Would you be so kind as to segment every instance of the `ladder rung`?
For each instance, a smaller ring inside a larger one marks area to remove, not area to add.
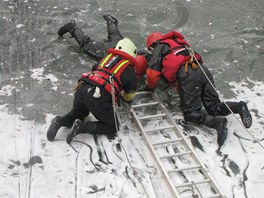
[[[205,197],[209,198],[220,198],[224,197],[224,195],[216,184],[214,180],[203,166],[203,164],[187,141],[185,137],[181,134],[181,130],[177,126],[172,116],[165,106],[161,102],[161,101],[155,92],[138,92],[137,95],[139,100],[144,97],[149,100],[146,100],[142,103],[138,103],[131,106],[131,111],[144,137],[153,156],[158,164],[159,169],[163,174],[170,191],[174,197],[180,197],[179,188],[190,185],[196,185],[204,183],[208,187],[213,189],[216,194],[211,193]],[[167,133],[174,132],[176,136],[173,140],[169,139],[162,139],[166,141],[155,140],[147,136],[151,136],[153,135],[146,132],[149,132],[169,129],[166,127],[158,127],[144,130],[146,128],[140,121],[146,119],[147,121],[156,118],[160,118],[167,121],[169,123],[171,123],[167,125],[172,125],[172,130],[169,130]],[[192,172],[197,171],[203,171],[204,178],[199,179],[194,182],[181,183],[176,186],[171,179],[171,177],[182,171],[186,171],[191,173],[190,177],[192,178]],[[197,163],[192,165],[182,164],[182,167],[176,168],[171,168],[171,170],[166,170],[165,166],[167,161],[163,160],[170,157],[184,156],[187,155],[191,155],[186,157],[192,158]],[[181,144],[185,147],[185,151],[180,153],[168,154],[164,155],[157,152],[155,146],[161,145],[171,144],[176,142]],[[139,115],[134,111],[139,111],[141,107],[146,107],[151,108],[152,104],[156,109],[159,107],[157,111],[158,115]],[[196,191],[199,191],[198,187]],[[155,107],[154,105],[159,105]],[[152,144],[151,140],[154,142]]]
[[[192,154],[192,152],[191,151],[187,151],[187,152],[176,153],[162,156],[159,158],[162,159],[173,157],[184,156],[182,155]]]
[[[156,146],[166,144],[168,144],[181,141],[184,139],[180,138],[177,138],[179,139],[169,140],[163,141],[154,143],[151,145]]]
[[[211,180],[210,179],[206,179],[204,180],[196,181],[184,183],[184,184],[177,185],[174,187],[179,188],[187,186],[190,186],[194,184],[197,185],[211,182]]]
[[[183,171],[194,169],[201,168],[201,166],[199,165],[194,165],[192,166],[187,167],[183,168],[180,168],[174,169],[167,171],[169,174],[171,173]]]
[[[137,118],[141,120],[143,119],[147,119],[154,118],[164,117],[167,115],[163,113],[163,114],[151,115],[139,117]]]
[[[143,130],[146,132],[152,132],[162,130],[171,129],[174,127],[172,126],[167,126],[165,127],[155,128]]]
[[[151,94],[151,92],[149,91],[143,91],[141,92],[136,92],[136,95]]]
[[[216,194],[212,195],[207,195],[207,198],[217,198],[217,197],[221,198],[223,197],[219,194]]]
[[[152,102],[148,103],[144,103],[136,105],[132,105],[132,108],[144,107],[147,106],[157,105],[160,103],[156,102]]]

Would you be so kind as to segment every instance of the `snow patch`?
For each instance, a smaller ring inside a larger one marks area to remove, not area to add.
[[[16,90],[17,88],[11,85],[7,85],[3,87],[2,88],[0,91],[0,96],[11,96],[13,92],[13,90]]]
[[[32,69],[30,70],[34,73],[32,73],[31,78],[32,78],[39,81],[40,84],[43,80],[48,80],[52,83],[53,87],[52,89],[57,90],[57,86],[56,83],[58,82],[58,78],[53,75],[54,74],[49,74],[45,75],[43,74],[44,72],[44,68],[35,68],[37,69]]]

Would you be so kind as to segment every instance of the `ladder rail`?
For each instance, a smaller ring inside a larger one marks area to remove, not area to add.
[[[190,145],[186,137],[181,133],[180,132],[178,127],[172,118],[172,116],[168,110],[166,108],[161,102],[157,94],[157,93],[154,92],[150,94],[152,94],[153,98],[154,99],[159,102],[159,105],[163,110],[167,117],[169,122],[174,126],[177,132],[177,136],[178,135],[185,141],[183,141],[185,145],[192,153],[195,160],[201,167],[200,169],[205,176],[209,179],[211,180],[211,184],[214,188],[215,191],[216,189],[216,193],[222,195],[220,196],[225,197],[219,186],[217,185],[215,180],[213,178],[209,172],[207,168],[206,169],[202,162],[199,158],[197,154],[196,154],[194,150]]]
[[[208,169],[204,166],[202,162],[197,155],[185,136],[181,133],[179,128],[175,122],[172,116],[168,110],[161,101],[156,92],[138,92],[137,95],[143,95],[150,94],[153,100],[152,102],[133,105],[131,106],[130,110],[137,124],[141,131],[143,137],[146,142],[148,147],[156,162],[173,197],[179,198],[181,197],[177,189],[183,186],[190,185],[195,185],[197,189],[199,191],[196,185],[204,183],[210,183],[210,185],[214,190],[216,194],[212,195],[208,195],[207,197],[216,197],[225,198],[224,194],[216,183],[214,179],[211,175]],[[201,181],[197,181],[193,183],[193,181],[187,184],[182,184],[174,185],[170,178],[172,173],[186,170],[190,170],[193,169],[199,169],[202,173],[205,179]],[[177,168],[179,169],[166,170],[164,166],[162,160],[171,157],[178,157],[187,154],[191,155],[193,160],[196,164],[189,167]],[[177,153],[168,155],[160,156],[156,153],[155,146],[166,144],[173,143],[175,142],[181,142],[187,151],[182,153]],[[150,139],[148,138],[149,132],[152,132],[160,130],[165,130],[167,129],[173,129],[173,131],[177,137],[175,140],[169,140],[161,142],[151,143]],[[161,117],[165,118],[170,125],[169,127],[163,127],[150,129],[146,129],[142,126],[141,121],[147,119],[154,119]],[[136,110],[140,110],[140,107],[152,107],[153,105],[157,106],[162,112],[156,115],[141,116],[137,115]]]
[[[137,116],[133,108],[131,108],[131,111],[140,129],[145,140],[146,141],[149,148],[151,152],[151,153],[154,157],[154,158],[158,164],[159,168],[160,168],[163,175],[167,184],[168,184],[169,189],[171,192],[173,196],[173,197],[178,198],[180,197],[179,193],[177,192],[175,187],[173,183],[171,182],[170,178],[163,165],[160,159],[155,151],[155,150],[150,142],[148,136],[147,138],[147,134],[144,131],[144,129],[142,125],[137,117]]]

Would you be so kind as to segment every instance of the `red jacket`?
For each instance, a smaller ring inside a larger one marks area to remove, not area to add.
[[[154,89],[157,83],[160,78],[161,73],[170,84],[175,84],[176,78],[176,74],[180,67],[190,60],[192,58],[191,57],[186,47],[190,47],[187,41],[185,40],[183,35],[175,31],[173,31],[163,35],[162,39],[157,42],[161,45],[165,45],[165,43],[168,47],[167,50],[163,51],[162,48],[161,48],[157,50],[161,50],[157,56],[151,57],[158,60],[150,61],[149,69],[148,67],[147,72],[147,78],[148,86],[152,89]],[[202,62],[202,60],[199,54],[195,54],[196,59],[200,62]],[[152,61],[153,65],[150,65]],[[154,50],[152,51],[155,51],[155,47]]]

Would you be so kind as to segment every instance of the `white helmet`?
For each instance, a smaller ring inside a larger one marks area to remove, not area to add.
[[[136,58],[137,52],[137,48],[133,42],[129,39],[127,38],[123,38],[125,39],[120,40],[117,44],[115,48],[115,49],[126,52],[128,54],[135,58]]]

